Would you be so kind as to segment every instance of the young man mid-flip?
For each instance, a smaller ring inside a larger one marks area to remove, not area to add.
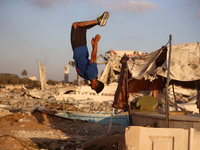
[[[99,93],[103,90],[104,86],[104,85],[101,81],[97,80],[98,76],[98,70],[96,60],[98,43],[101,37],[99,34],[92,38],[91,42],[93,50],[92,51],[91,56],[91,60],[88,59],[89,55],[87,45],[86,34],[87,30],[97,25],[101,26],[105,26],[106,23],[109,16],[109,14],[108,12],[104,12],[101,16],[94,20],[88,21],[79,22],[75,22],[72,24],[71,33],[71,43],[73,51],[73,58],[75,61],[75,65],[77,73],[83,78],[87,80],[91,81],[90,87],[98,93]]]

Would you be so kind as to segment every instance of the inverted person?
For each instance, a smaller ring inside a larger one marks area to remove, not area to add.
[[[92,89],[96,91],[96,93],[100,93],[104,88],[104,84],[96,78],[98,78],[97,58],[98,43],[101,38],[102,37],[98,34],[94,37],[93,37],[91,41],[92,47],[91,60],[89,60],[89,54],[87,44],[86,36],[87,30],[97,25],[101,26],[105,26],[109,17],[109,14],[106,10],[101,16],[97,17],[97,19],[89,21],[75,22],[72,24],[71,33],[71,43],[73,51],[73,58],[75,62],[75,65],[77,73],[83,78],[87,80],[91,81],[90,85]]]

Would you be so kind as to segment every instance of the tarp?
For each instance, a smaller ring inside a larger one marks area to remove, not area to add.
[[[154,97],[157,98],[157,90],[161,89],[165,80],[161,77],[167,77],[168,62],[169,52],[169,47],[163,47],[149,54],[145,54],[134,56],[129,56],[129,59],[127,61],[129,75],[128,73],[128,85],[129,93],[135,93],[144,90],[151,90]],[[200,46],[198,42],[194,43],[189,43],[185,44],[173,45],[171,51],[170,74],[170,79],[177,82],[181,81],[187,84],[195,80],[200,80]],[[119,81],[113,104],[113,107],[119,109],[127,109],[127,100],[125,97],[125,89],[126,85],[125,80],[125,68],[124,61],[121,61],[123,67],[121,69]]]
[[[156,67],[156,59],[162,54],[164,50],[166,51],[166,49],[163,48],[149,54],[144,55],[140,55],[132,57],[129,57],[129,60],[127,62],[129,71],[134,79],[139,79],[139,80],[143,78],[147,80],[154,80],[156,77],[156,71],[155,73]]]
[[[192,81],[199,80],[200,78],[200,45],[197,41],[196,43],[191,43],[175,45],[172,46],[171,54],[170,71],[170,79],[172,79],[182,81]],[[167,73],[166,69],[168,68],[167,63],[168,65],[168,54],[165,62],[160,69],[158,67],[157,74],[162,76],[167,77]]]
[[[194,43],[190,43],[175,45],[172,46],[171,52],[170,73],[170,79],[181,81],[190,81],[199,80],[200,78],[200,46],[198,42]],[[139,56],[131,57],[130,57],[127,63],[128,63],[128,67],[129,71],[134,79],[141,79],[143,78],[151,81],[157,78],[157,75],[164,76],[162,77],[167,77],[168,60],[169,52],[169,47],[164,47],[162,48],[149,54]]]

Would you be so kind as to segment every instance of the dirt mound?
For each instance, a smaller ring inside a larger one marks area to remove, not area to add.
[[[0,123],[2,124],[6,123],[7,124],[11,124],[16,122],[20,119],[25,118],[23,117],[27,117],[27,116],[20,113],[17,113],[13,114],[7,115],[1,118],[0,119]]]
[[[124,149],[125,145],[125,139],[124,134],[116,134],[118,135],[113,135],[105,137],[99,138],[101,139],[93,140],[89,141],[84,143],[84,146],[83,146],[85,150],[101,150],[99,149],[104,150],[104,149],[111,150],[120,150]]]
[[[25,142],[18,139],[12,136],[6,135],[2,136],[0,138],[0,149],[3,150],[16,150],[29,149],[30,144],[31,146],[32,149],[33,147],[37,148],[37,144],[36,144],[29,142]]]
[[[90,123],[86,121],[68,119],[56,116],[54,115],[37,111],[31,115],[29,115],[18,113],[14,113],[0,118],[0,149],[16,150],[20,149],[47,149],[52,150],[56,149],[69,150],[73,150],[78,148],[83,149],[83,147],[89,149],[87,148],[98,149],[118,149],[123,144],[120,144],[121,138],[123,138],[123,134],[125,129],[126,128],[119,125],[112,125],[111,132],[112,136],[106,136],[108,131],[109,125],[96,123]]]
[[[19,150],[23,148],[23,146],[20,141],[13,137],[9,136],[4,136],[0,137],[0,149],[4,150],[3,149],[9,150],[16,149],[17,150],[18,149]]]

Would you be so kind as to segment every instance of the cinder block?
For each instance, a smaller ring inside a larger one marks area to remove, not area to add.
[[[125,138],[126,150],[151,150],[149,149],[158,150],[188,150],[188,130],[178,128],[151,128],[135,126],[130,126],[126,128],[125,134]]]

